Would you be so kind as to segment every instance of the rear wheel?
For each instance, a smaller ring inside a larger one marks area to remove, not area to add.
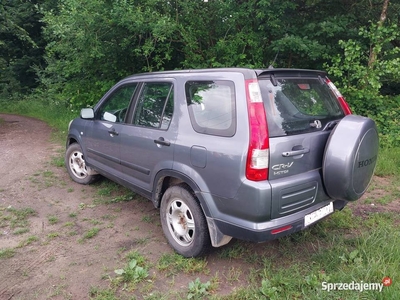
[[[203,255],[210,248],[210,239],[207,225],[205,217],[199,204],[193,195],[185,185],[179,185],[168,188],[162,198],[160,211],[160,215],[163,231],[169,243],[174,249],[178,253],[185,257],[195,257]]]
[[[68,172],[71,178],[76,182],[82,184],[89,184],[93,182],[98,178],[98,174],[92,174],[94,173],[86,164],[84,158],[83,153],[79,144],[73,143],[67,148],[65,156],[65,164]]]

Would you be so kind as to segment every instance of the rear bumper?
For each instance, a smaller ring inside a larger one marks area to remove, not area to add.
[[[334,211],[343,209],[347,203],[346,201],[338,200],[329,200],[317,204],[299,212],[286,216],[268,221],[267,222],[253,223],[251,227],[243,227],[224,221],[216,219],[213,220],[219,231],[225,235],[239,239],[254,242],[262,242],[279,238],[304,229],[309,226],[304,225],[305,216],[327,205],[333,201]],[[283,231],[279,231],[285,228],[289,228]]]

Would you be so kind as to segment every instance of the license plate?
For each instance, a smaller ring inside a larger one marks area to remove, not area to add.
[[[309,214],[305,215],[304,220],[304,226],[307,226],[315,222],[332,213],[333,213],[334,209],[333,208],[333,202],[329,202],[331,203],[326,206],[322,207],[319,209]]]

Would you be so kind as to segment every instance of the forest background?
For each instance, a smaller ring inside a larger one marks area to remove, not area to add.
[[[0,106],[7,107],[24,100],[25,106],[38,105],[64,111],[68,115],[76,115],[78,109],[95,104],[114,83],[128,75],[141,72],[190,68],[241,67],[265,68],[271,65],[281,68],[301,68],[326,70],[349,103],[354,113],[371,117],[377,122],[383,147],[400,147],[400,0],[342,0],[332,1],[310,0],[170,0],[3,0],[0,6]]]

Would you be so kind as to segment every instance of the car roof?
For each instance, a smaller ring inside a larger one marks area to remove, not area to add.
[[[161,71],[141,73],[134,74],[124,78],[124,80],[136,78],[141,77],[145,78],[148,77],[183,76],[190,74],[218,73],[229,72],[238,73],[242,73],[246,79],[256,78],[263,75],[278,74],[282,75],[287,74],[297,74],[312,73],[317,74],[322,76],[327,74],[326,72],[317,70],[305,69],[278,68],[271,68],[273,67],[262,69],[263,68],[258,69],[235,67],[229,68],[216,68],[194,69],[185,69],[177,70]]]

